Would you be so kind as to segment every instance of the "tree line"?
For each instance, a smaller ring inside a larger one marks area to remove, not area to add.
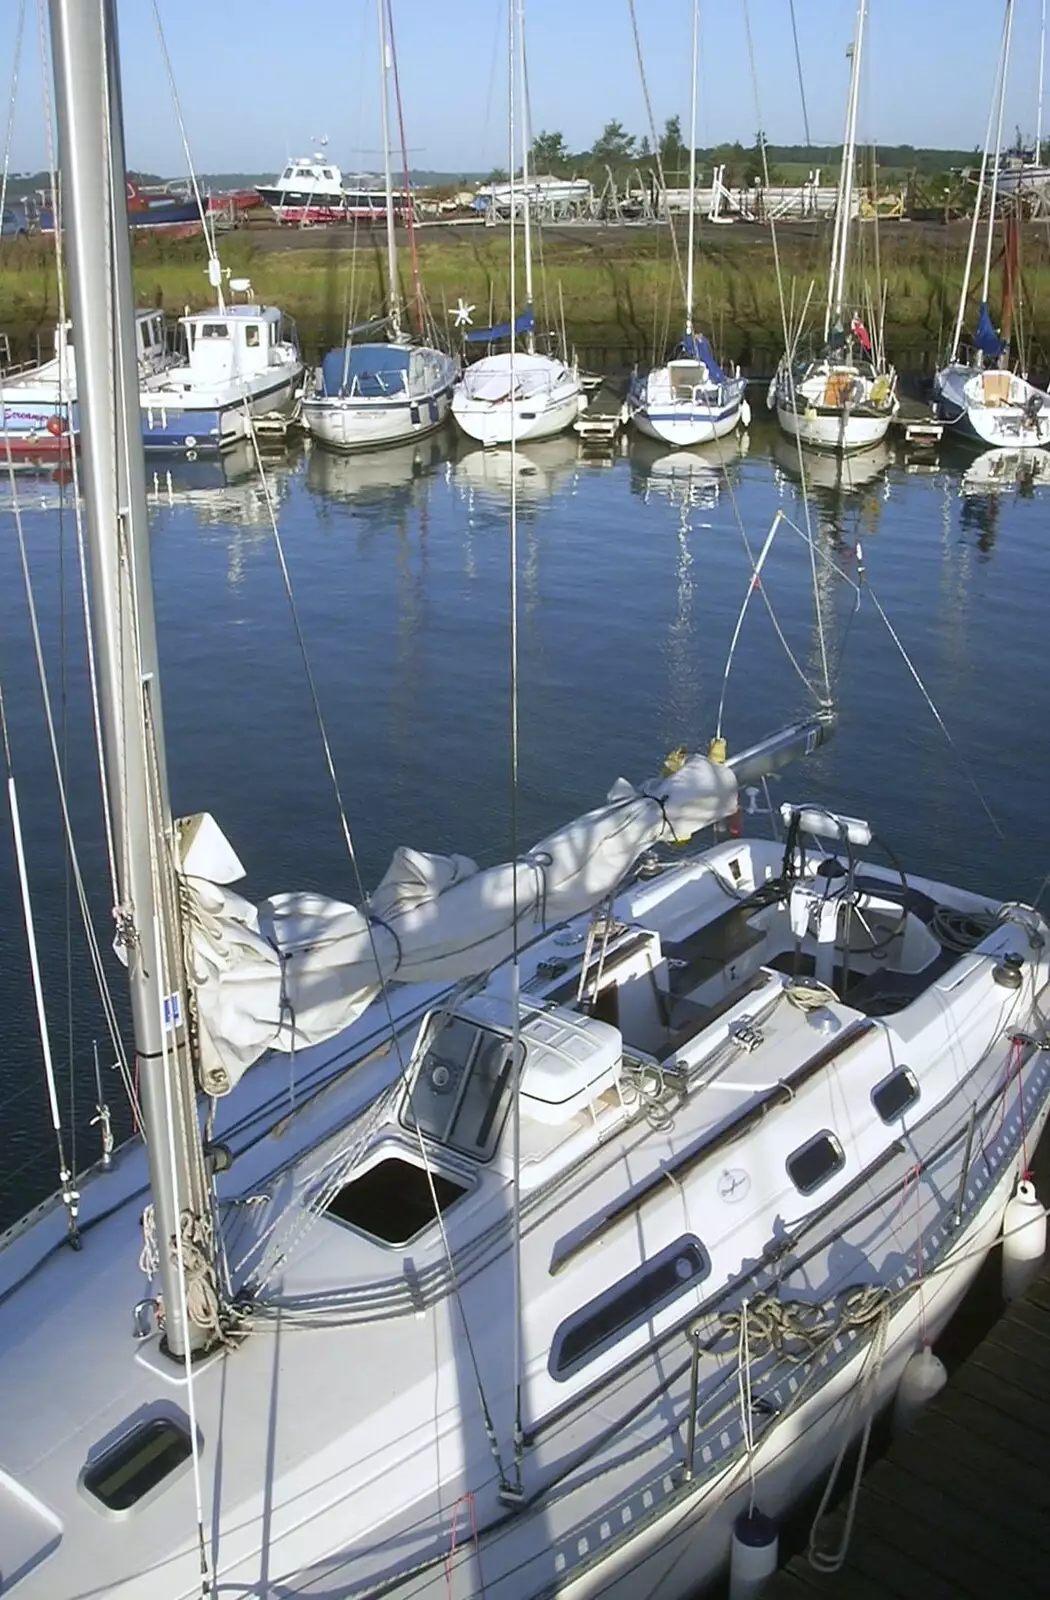
[[[670,186],[688,181],[689,151],[683,139],[680,116],[667,118],[655,151],[649,136],[634,136],[618,119],[607,122],[590,149],[572,152],[560,131],[540,131],[531,143],[530,166],[534,174],[561,176],[580,175],[601,183],[609,170],[617,180],[636,170],[645,175],[662,170]],[[771,183],[797,178],[797,173],[786,174],[784,167],[815,169],[837,172],[842,156],[842,145],[778,145],[767,142],[760,130],[750,147],[735,140],[695,151],[699,168],[725,167],[725,182],[735,186],[760,180],[767,164]],[[974,165],[981,158],[978,150],[938,150],[901,145],[880,147],[876,153],[878,168],[925,176]],[[505,181],[507,173],[498,169],[489,175],[491,181]]]

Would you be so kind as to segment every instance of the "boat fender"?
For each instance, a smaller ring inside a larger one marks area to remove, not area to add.
[[[577,407],[578,415],[582,415],[587,410],[589,403],[589,398],[585,393],[581,392],[578,397],[577,402]]]
[[[60,437],[66,430],[67,424],[64,418],[57,413],[47,419],[46,427],[49,434],[55,437]]]
[[[1002,1231],[1002,1293],[1005,1300],[1010,1301],[1023,1295],[1037,1274],[1045,1253],[1047,1230],[1046,1213],[1038,1198],[1034,1186],[1026,1177],[1018,1183],[1016,1193],[1004,1209]]]
[[[777,375],[775,374],[771,380],[767,390],[766,403],[769,410],[775,409],[777,384]]]
[[[928,1402],[942,1390],[947,1382],[947,1372],[944,1365],[927,1345],[912,1355],[906,1364],[894,1399],[892,1422],[894,1434],[900,1434],[910,1428]]]
[[[745,397],[741,402],[740,415],[740,423],[745,429],[750,427],[752,416],[751,409],[748,401]]]
[[[776,1570],[778,1557],[778,1532],[775,1522],[756,1507],[739,1515],[734,1524],[731,1546],[729,1600],[750,1600],[758,1595],[766,1582]]]

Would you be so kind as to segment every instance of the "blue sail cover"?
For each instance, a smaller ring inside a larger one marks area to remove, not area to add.
[[[682,344],[683,352],[688,356],[705,364],[713,381],[717,383],[726,381],[726,375],[715,357],[707,335],[687,335]]]
[[[343,397],[353,395],[370,398],[382,398],[405,392],[410,350],[405,346],[372,343],[348,346],[331,351],[323,358],[321,369],[321,393],[327,397]]]
[[[513,325],[508,322],[489,328],[472,330],[465,334],[466,341],[472,343],[485,343],[494,342],[511,337],[514,334],[532,332],[534,328],[534,320],[533,309],[529,307],[519,315]]]
[[[974,337],[974,346],[987,357],[993,359],[1001,355],[1005,347],[992,324],[987,303],[981,301]]]

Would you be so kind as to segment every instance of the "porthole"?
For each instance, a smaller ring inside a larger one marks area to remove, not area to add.
[[[912,1071],[907,1066],[902,1066],[876,1085],[871,1094],[872,1102],[881,1120],[887,1124],[900,1118],[920,1097],[920,1087]]]
[[[830,1131],[825,1130],[807,1142],[787,1158],[786,1166],[789,1178],[802,1195],[809,1195],[844,1167],[845,1156],[839,1141]]]
[[[653,1317],[656,1313],[702,1282],[711,1270],[710,1261],[700,1241],[687,1235],[659,1253],[572,1315],[556,1331],[548,1367],[553,1377],[560,1380],[568,1377]]]

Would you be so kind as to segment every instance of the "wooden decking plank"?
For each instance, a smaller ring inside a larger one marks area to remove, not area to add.
[[[1019,1427],[1010,1417],[984,1403],[976,1401],[959,1386],[949,1385],[938,1414],[949,1418],[972,1437],[1035,1469],[1044,1470],[1048,1461],[1045,1442],[1038,1434]]]
[[[856,1526],[877,1539],[887,1563],[893,1561],[898,1568],[905,1562],[910,1570],[917,1568],[915,1594],[925,1600],[971,1595],[976,1600],[988,1600],[989,1595],[997,1593],[1002,1574],[981,1561],[974,1552],[959,1542],[958,1533],[965,1519],[960,1507],[952,1533],[934,1535],[922,1515],[911,1515],[907,1506],[882,1494],[873,1478],[867,1485],[858,1505]]]
[[[982,1346],[952,1377],[952,1385],[973,1398],[994,1407],[1045,1438],[1050,1438],[1050,1400],[1031,1394],[1025,1387],[1025,1372],[1006,1352]]]
[[[912,1600],[913,1591],[909,1588],[902,1591],[889,1588],[883,1578],[872,1576],[853,1563],[853,1551],[851,1546],[850,1558],[844,1571],[834,1575],[819,1574],[811,1567],[805,1554],[794,1557],[762,1591],[763,1600],[815,1600],[818,1595],[828,1600],[848,1594],[850,1600]]]
[[[900,1460],[880,1462],[865,1482],[865,1491],[885,1498],[903,1517],[913,1519],[929,1536],[930,1554],[939,1549],[942,1537],[957,1543],[967,1572],[966,1583],[982,1594],[995,1594],[1006,1576],[1040,1588],[1046,1570],[1045,1555],[1026,1543],[1004,1536],[1001,1527],[985,1516],[974,1516],[972,1507],[955,1498],[941,1482],[931,1482],[910,1472]],[[934,1563],[942,1570],[940,1559]]]
[[[1026,1293],[1025,1298],[1029,1304],[1042,1308],[1050,1315],[1050,1273],[1044,1271],[1029,1288]]]
[[[1025,1301],[1018,1301],[1010,1307],[1006,1314],[995,1326],[988,1336],[987,1342],[994,1344],[1002,1343],[1011,1348],[1016,1340],[1023,1342],[1027,1356],[1033,1367],[1045,1375],[1050,1374],[1050,1313]]]
[[[938,1411],[924,1415],[920,1425],[893,1448],[907,1464],[909,1471],[939,1487],[946,1488],[976,1516],[995,1521],[1011,1535],[1026,1539],[1050,1556],[1050,1475],[1024,1468],[1010,1453],[987,1447]],[[994,1486],[994,1514],[991,1505],[990,1486]]]
[[[957,1593],[951,1586],[942,1586],[936,1573],[861,1522],[858,1507],[858,1519],[853,1530],[846,1562],[842,1570],[832,1574],[813,1573],[813,1586],[815,1593],[837,1600],[860,1593],[860,1581],[865,1580],[874,1587],[881,1600],[957,1600]],[[827,1525],[827,1544],[835,1544],[841,1536],[843,1518],[837,1514]]]

